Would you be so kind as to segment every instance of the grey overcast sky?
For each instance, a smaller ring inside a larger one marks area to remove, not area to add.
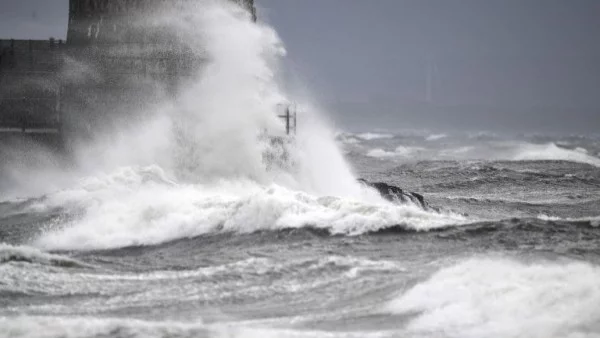
[[[285,63],[295,78],[301,78],[339,124],[356,129],[361,126],[398,128],[417,127],[472,129],[506,129],[518,131],[537,131],[550,130],[574,132],[592,132],[600,130],[600,0],[256,0],[260,19],[273,25],[283,39],[289,53]],[[0,38],[30,38],[65,37],[68,0],[0,0]],[[427,72],[431,74],[429,104],[426,95]]]

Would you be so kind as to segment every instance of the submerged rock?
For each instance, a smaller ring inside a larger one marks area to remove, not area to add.
[[[390,185],[386,183],[382,182],[369,182],[363,179],[358,179],[359,182],[377,190],[383,198],[392,202],[403,203],[412,203],[422,208],[427,210],[434,209],[427,204],[423,196],[417,193],[404,191],[404,190],[396,186]]]

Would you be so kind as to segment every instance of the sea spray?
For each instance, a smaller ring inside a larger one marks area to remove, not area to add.
[[[261,184],[276,183],[293,189],[306,191],[317,194],[340,195],[362,198],[365,194],[356,183],[350,169],[333,140],[333,136],[315,110],[304,105],[300,117],[301,127],[288,149],[294,165],[283,171],[269,169],[264,160],[264,154],[271,145],[260,136],[280,137],[285,134],[284,125],[278,116],[280,104],[286,104],[292,101],[281,89],[276,80],[279,59],[286,53],[282,43],[274,30],[265,24],[252,22],[247,12],[231,2],[205,0],[163,12],[154,17],[147,18],[147,25],[168,31],[190,50],[196,59],[206,59],[205,65],[185,81],[173,101],[164,102],[148,113],[140,125],[129,126],[95,139],[93,143],[78,147],[78,167],[85,168],[86,175],[90,175],[95,168],[108,173],[118,167],[137,165],[145,166],[156,164],[181,181],[191,183],[207,183],[218,179],[235,180],[251,180]]]
[[[245,12],[236,6],[225,2],[205,1],[187,13],[182,21],[175,20],[174,27],[196,53],[206,53],[209,61],[196,80],[184,88],[173,111],[169,114],[174,120],[174,134],[173,152],[176,156],[173,169],[182,179],[203,182],[209,182],[215,179],[249,179],[264,183],[270,181],[261,157],[266,144],[259,142],[259,135],[265,131],[276,136],[284,131],[275,110],[277,104],[285,100],[274,80],[272,65],[285,51],[273,30],[263,25],[253,23]]]
[[[85,210],[84,214],[67,224],[63,224],[42,234],[33,244],[37,247],[50,250],[93,250],[157,244],[183,238],[190,238],[213,233],[250,233],[258,231],[276,231],[308,227],[322,229],[331,234],[350,235],[359,235],[398,226],[411,230],[423,231],[467,222],[463,216],[425,211],[414,205],[397,206],[390,203],[371,203],[353,199],[328,196],[320,197],[274,184],[262,185],[250,180],[217,180],[209,184],[191,184],[175,183],[165,179],[160,169],[155,167],[122,170],[98,180],[87,181],[83,186],[49,196],[44,203],[50,205],[76,206]]]
[[[262,135],[281,138],[285,133],[283,124],[277,115],[278,103],[289,101],[276,82],[277,59],[286,54],[273,28],[251,21],[249,14],[234,4],[225,1],[198,1],[183,10],[177,8],[148,19],[148,24],[170,30],[198,56],[208,63],[189,79],[172,101],[162,103],[137,125],[126,127],[80,147],[77,153],[81,173],[96,172],[70,187],[49,195],[40,204],[50,207],[69,206],[68,210],[76,210],[77,217],[69,217],[67,223],[49,227],[33,242],[37,247],[53,250],[91,250],[155,244],[217,232],[247,233],[257,231],[307,227],[324,229],[333,234],[357,235],[397,226],[418,230],[426,230],[466,222],[462,215],[430,213],[412,205],[398,206],[385,201],[374,191],[359,185],[334,140],[334,136],[313,108],[300,116],[301,126],[288,148],[294,165],[274,171],[264,163],[264,154],[270,144]]]
[[[269,142],[260,142],[258,135],[265,132],[273,137],[281,137],[284,133],[283,122],[277,117],[279,104],[286,104],[291,101],[276,81],[279,58],[285,55],[285,48],[274,30],[268,26],[251,22],[245,13],[236,6],[222,2],[209,1],[188,16],[188,24],[177,21],[176,29],[189,41],[196,42],[192,47],[197,50],[205,50],[211,62],[201,73],[197,81],[184,90],[174,111],[176,130],[177,148],[174,152],[178,155],[175,171],[183,178],[194,181],[209,182],[215,179],[248,179],[264,184],[276,183],[294,189],[322,195],[337,195],[359,198],[369,195],[360,188],[336,145],[330,132],[314,109],[301,103],[301,126],[293,142],[288,148],[293,164],[286,172],[267,170],[263,157],[266,148],[270,147]],[[203,34],[195,35],[194,27],[199,27]]]

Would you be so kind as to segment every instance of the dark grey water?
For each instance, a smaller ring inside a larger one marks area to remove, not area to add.
[[[492,136],[364,135],[340,135],[349,160],[360,177],[395,184],[424,194],[429,203],[444,210],[438,217],[411,207],[390,210],[336,199],[318,199],[273,187],[252,190],[242,201],[227,197],[231,187],[222,188],[220,195],[188,186],[172,186],[155,169],[125,170],[107,178],[97,178],[78,187],[40,197],[6,201],[0,204],[0,259],[0,337],[499,337],[599,337],[600,333],[600,165],[597,139],[498,139]]]

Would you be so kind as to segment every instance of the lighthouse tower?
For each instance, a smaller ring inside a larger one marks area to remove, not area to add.
[[[67,42],[71,44],[100,43],[123,43],[137,41],[143,41],[148,32],[135,24],[136,19],[142,18],[162,9],[171,9],[176,6],[189,4],[199,0],[70,0],[69,11],[69,22]],[[246,9],[251,13],[253,20],[256,20],[256,11],[254,5],[254,0],[222,0],[226,1],[233,1]]]
[[[65,101],[65,109],[70,121],[75,121],[69,129],[84,130],[90,133],[110,121],[121,121],[130,115],[149,110],[147,107],[177,93],[179,87],[188,78],[203,68],[207,61],[201,52],[195,51],[172,30],[160,26],[160,20],[155,20],[159,13],[191,5],[204,0],[70,0],[66,54],[74,69],[84,69],[84,74],[76,81],[67,82],[63,92],[68,96]],[[246,9],[255,20],[254,0],[221,0],[234,2]]]

